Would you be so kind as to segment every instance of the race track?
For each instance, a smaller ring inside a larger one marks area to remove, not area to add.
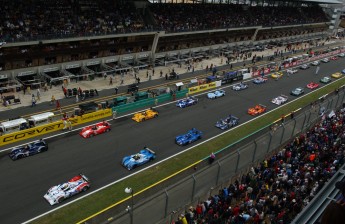
[[[205,95],[198,96],[199,101],[197,105],[182,109],[176,107],[174,103],[158,108],[160,117],[141,123],[137,123],[131,120],[131,117],[125,117],[112,122],[112,131],[95,137],[91,139],[84,139],[78,135],[67,136],[59,140],[50,142],[48,152],[13,162],[7,157],[0,158],[0,202],[0,219],[3,224],[10,224],[23,222],[56,207],[52,207],[44,200],[43,196],[50,187],[64,181],[79,173],[83,173],[93,181],[91,191],[99,188],[131,173],[120,165],[121,157],[138,152],[144,145],[152,149],[157,153],[157,162],[186,148],[178,146],[174,143],[174,137],[194,127],[200,130],[204,133],[202,141],[223,132],[214,127],[215,122],[220,119],[232,114],[240,118],[240,124],[253,118],[246,113],[247,109],[259,103],[266,105],[269,111],[277,107],[269,101],[280,94],[288,95],[290,100],[296,98],[289,95],[292,89],[299,86],[304,87],[311,81],[319,82],[319,78],[343,70],[345,59],[341,59],[322,65],[318,75],[315,75],[315,66],[305,71],[300,70],[297,74],[275,81],[270,78],[266,84],[256,85],[249,82],[249,89],[236,92],[225,87],[226,96],[215,100],[207,99]],[[307,94],[311,91],[305,88]]]

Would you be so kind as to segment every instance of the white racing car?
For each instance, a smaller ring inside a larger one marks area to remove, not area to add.
[[[68,182],[60,184],[56,186],[51,187],[48,191],[44,196],[44,197],[48,202],[50,205],[54,205],[60,203],[64,200],[75,195],[85,191],[89,189],[90,187],[90,182],[88,178],[84,175],[83,174],[79,174],[68,181]]]
[[[298,72],[298,70],[296,69],[288,69],[286,70],[287,74],[294,74]]]
[[[281,105],[288,101],[288,96],[284,95],[281,95],[277,97],[272,99],[271,102],[277,105]]]

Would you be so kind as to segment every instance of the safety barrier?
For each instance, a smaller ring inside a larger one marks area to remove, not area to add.
[[[156,97],[138,101],[137,102],[129,103],[123,105],[117,106],[112,108],[112,110],[117,112],[117,114],[126,112],[140,108],[145,108],[153,106],[157,103],[163,103],[167,101],[172,100],[173,98],[172,94],[168,93],[167,94],[163,94]],[[179,98],[185,97],[188,91],[188,89],[183,90],[175,92],[176,99]]]
[[[35,137],[60,130],[62,130],[63,129],[65,125],[62,120],[54,122],[48,124],[31,128],[16,132],[7,134],[0,136],[0,146],[2,146],[16,142]],[[92,113],[81,115],[83,116],[76,116],[68,119],[70,121],[72,126],[76,126],[85,123],[104,118],[109,117],[113,114],[112,113],[111,109],[103,109],[105,110],[100,110]]]

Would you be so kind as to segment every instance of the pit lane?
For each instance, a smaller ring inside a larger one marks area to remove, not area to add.
[[[270,79],[266,84],[256,85],[250,83],[249,89],[237,92],[226,88],[226,96],[215,100],[210,100],[204,95],[198,97],[200,101],[197,105],[182,109],[171,104],[158,108],[160,114],[158,118],[140,123],[133,122],[130,117],[124,117],[112,123],[113,127],[111,132],[100,135],[90,139],[84,139],[77,135],[67,136],[57,141],[49,143],[49,151],[44,153],[13,162],[7,157],[0,158],[0,171],[1,190],[0,200],[5,203],[0,204],[0,220],[4,223],[20,223],[53,208],[43,198],[44,193],[52,186],[69,179],[74,175],[81,172],[88,176],[92,181],[91,191],[101,187],[131,173],[124,169],[120,164],[122,157],[136,152],[146,145],[157,153],[157,162],[186,148],[177,146],[174,142],[174,137],[179,134],[184,133],[190,128],[194,127],[204,132],[204,140],[223,132],[214,127],[215,122],[231,113],[240,118],[240,124],[253,118],[246,114],[247,109],[258,103],[266,105],[269,111],[278,106],[269,102],[272,98],[282,94],[288,95],[292,89],[299,86],[304,87],[311,81],[318,82],[321,77],[340,71],[344,68],[342,65],[345,59],[341,59],[325,64],[321,64],[319,74],[315,76],[315,66],[288,77],[284,77],[278,81]],[[290,101],[296,97],[289,96]],[[306,93],[311,92],[307,88]]]

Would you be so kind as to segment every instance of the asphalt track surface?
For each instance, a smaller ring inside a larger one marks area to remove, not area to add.
[[[125,156],[138,152],[142,147],[146,146],[154,150],[157,154],[156,162],[174,154],[187,147],[177,146],[174,142],[174,137],[194,127],[204,132],[203,141],[222,132],[221,130],[214,127],[216,121],[230,114],[240,117],[240,124],[253,118],[246,113],[247,109],[260,103],[266,105],[269,111],[277,107],[269,101],[280,94],[288,95],[294,87],[304,87],[311,81],[318,82],[321,77],[340,71],[344,68],[345,59],[340,59],[320,66],[319,75],[315,75],[315,66],[288,77],[286,75],[278,81],[271,79],[265,84],[257,85],[250,83],[248,89],[237,92],[225,87],[227,96],[213,100],[207,99],[205,95],[198,96],[199,100],[198,104],[184,109],[176,107],[174,103],[158,108],[160,117],[141,123],[137,123],[131,120],[131,116],[119,119],[112,123],[112,131],[89,139],[84,139],[78,135],[67,136],[59,140],[50,142],[48,151],[37,155],[13,162],[7,157],[0,158],[0,219],[2,224],[10,224],[23,222],[50,210],[52,207],[44,200],[43,196],[50,187],[68,180],[78,173],[83,173],[92,180],[92,186],[89,192],[119,179],[131,173],[120,165],[121,159]],[[290,101],[296,97],[289,96]],[[307,94],[311,91],[305,88]]]

